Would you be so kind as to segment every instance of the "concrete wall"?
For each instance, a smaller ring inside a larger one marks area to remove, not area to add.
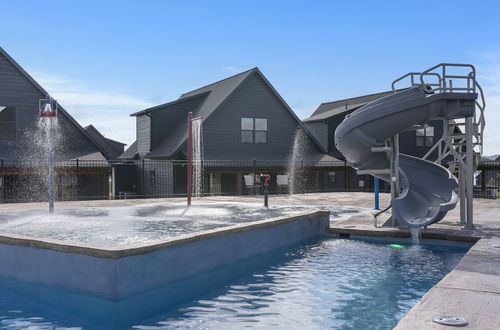
[[[287,218],[278,218],[231,226],[188,235],[154,244],[126,249],[102,249],[93,247],[67,244],[48,240],[41,240],[14,235],[0,236],[0,276],[39,283],[48,284],[72,290],[89,293],[108,298],[116,299],[168,284],[174,281],[215,269],[243,259],[247,258],[309,238],[324,234],[329,226],[329,212],[320,211],[309,214]]]

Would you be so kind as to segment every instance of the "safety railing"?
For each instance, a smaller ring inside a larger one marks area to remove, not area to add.
[[[410,72],[398,78],[393,81],[391,86],[393,91],[397,91],[396,84],[406,79],[407,78],[409,78],[410,82],[410,87],[415,87],[421,85],[420,78],[422,74],[421,72]],[[429,73],[425,75],[437,77],[438,81],[437,83],[427,83],[428,86],[435,87],[441,86],[441,76],[437,73]]]
[[[420,75],[420,85],[431,85],[424,80],[432,73],[440,75],[440,86],[431,86],[433,91],[445,93],[448,92],[464,92],[475,93],[477,85],[476,78],[476,71],[474,66],[470,64],[444,63],[440,63],[424,71]],[[471,70],[466,75],[450,74],[448,70],[453,67],[458,68],[467,68]],[[453,86],[456,81],[466,82],[464,87]],[[440,71],[439,73],[433,71]]]
[[[402,81],[409,80],[410,87],[421,86],[427,86],[435,93],[478,93],[479,98],[475,103],[478,110],[477,114],[474,118],[476,144],[480,147],[480,154],[483,150],[483,139],[485,123],[485,118],[484,113],[486,105],[483,89],[478,83],[476,79],[476,70],[474,66],[470,64],[444,63],[440,63],[422,72],[410,72],[394,80],[391,86],[393,91],[397,91],[396,85]],[[467,70],[467,74],[462,74],[450,73],[453,68],[459,68]],[[408,84],[404,87],[408,88]]]

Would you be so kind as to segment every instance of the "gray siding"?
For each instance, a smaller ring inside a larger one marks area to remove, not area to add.
[[[431,147],[416,147],[416,131],[406,131],[399,134],[399,138],[400,152],[403,153],[418,157],[422,157],[429,151]],[[441,119],[436,121],[432,121],[427,124],[434,127],[434,144],[442,137],[443,131],[443,125]],[[430,160],[435,160],[437,157],[437,148],[431,155]]]
[[[0,140],[0,158],[11,160],[18,160],[36,156],[35,144],[34,142],[37,137],[34,133],[36,132],[38,119],[38,103],[40,99],[46,97],[20,72],[0,53],[0,105],[7,105],[16,107],[16,139],[10,141]],[[59,121],[61,137],[57,152],[55,157],[67,159],[73,158],[79,155],[94,153],[98,151],[91,141],[60,112],[58,117]]]
[[[251,160],[286,160],[289,156],[298,124],[296,120],[259,75],[254,74],[245,81],[225,103],[203,123],[205,159],[219,160],[226,159]],[[242,117],[257,118],[267,118],[268,132],[266,144],[259,144],[241,143],[241,131],[240,126]],[[310,142],[310,149],[318,152],[318,148]]]
[[[137,132],[136,130],[137,142],[137,152],[141,157],[151,151],[151,119],[148,115],[144,114],[136,117],[136,126]]]
[[[151,148],[154,149],[158,147],[161,143],[169,144],[170,141],[164,141],[164,139],[171,138],[171,142],[178,141],[172,135],[177,134],[182,135],[186,133],[188,116],[188,112],[193,111],[198,108],[201,103],[205,100],[205,97],[200,97],[189,100],[172,105],[170,105],[164,109],[159,109],[151,112],[152,125],[151,136]]]

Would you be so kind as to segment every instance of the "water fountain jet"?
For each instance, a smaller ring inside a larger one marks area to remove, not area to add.
[[[49,212],[52,214],[54,211],[55,194],[54,173],[54,155],[53,126],[53,121],[57,120],[57,101],[52,98],[47,94],[45,99],[40,99],[39,102],[40,115],[40,119],[47,121],[47,125],[42,125],[44,126],[47,139],[46,143],[48,148],[47,151],[48,182],[48,194]]]

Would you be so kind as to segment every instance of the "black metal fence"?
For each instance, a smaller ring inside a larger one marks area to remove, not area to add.
[[[500,185],[500,162],[494,161],[483,161],[478,164],[477,170],[475,174],[474,197],[479,198],[496,199],[500,199],[500,193],[499,189]]]
[[[68,161],[58,162],[54,165],[55,175],[55,189],[56,199],[61,201],[66,200],[85,200],[106,199],[110,198],[112,190],[112,168],[109,162],[105,161],[85,161],[76,159]],[[26,202],[43,201],[47,200],[48,192],[48,168],[46,163],[40,162],[24,162],[0,160],[0,202]]]
[[[288,194],[293,183],[295,193],[331,192],[350,191],[373,191],[373,177],[366,175],[356,175],[355,171],[343,162],[321,162],[301,161],[294,165],[294,178],[291,184],[278,185],[278,176],[290,175],[291,168],[289,162],[279,161],[228,161],[210,160],[199,164],[203,172],[202,190],[204,196],[219,195],[236,196],[262,193],[262,186],[259,182],[259,174],[269,174],[271,177],[269,190],[271,194]],[[115,194],[117,198],[140,198],[179,197],[186,196],[187,168],[187,161],[151,160],[140,160],[113,164],[115,176]],[[381,191],[388,192],[390,187],[386,184],[381,182]]]
[[[281,161],[217,161],[211,160],[198,164],[203,171],[202,190],[204,196],[225,195],[229,196],[262,194],[262,186],[259,182],[259,174],[269,174],[271,178],[269,190],[271,194],[288,194],[293,187],[294,193],[339,192],[374,192],[374,178],[369,175],[357,175],[356,171],[343,162],[321,162],[302,161],[294,164],[292,179],[290,163]],[[114,162],[73,160],[57,163],[55,167],[56,179],[56,196],[58,200],[86,200],[101,199],[179,197],[186,196],[187,168],[187,161],[155,160],[118,161]],[[16,202],[43,201],[47,199],[47,166],[42,163],[31,163],[0,160],[0,202]],[[495,199],[500,198],[498,189],[500,182],[500,162],[481,162],[475,174],[474,197]],[[278,177],[287,175],[291,184],[278,184]],[[380,192],[390,192],[389,184],[380,181]]]

